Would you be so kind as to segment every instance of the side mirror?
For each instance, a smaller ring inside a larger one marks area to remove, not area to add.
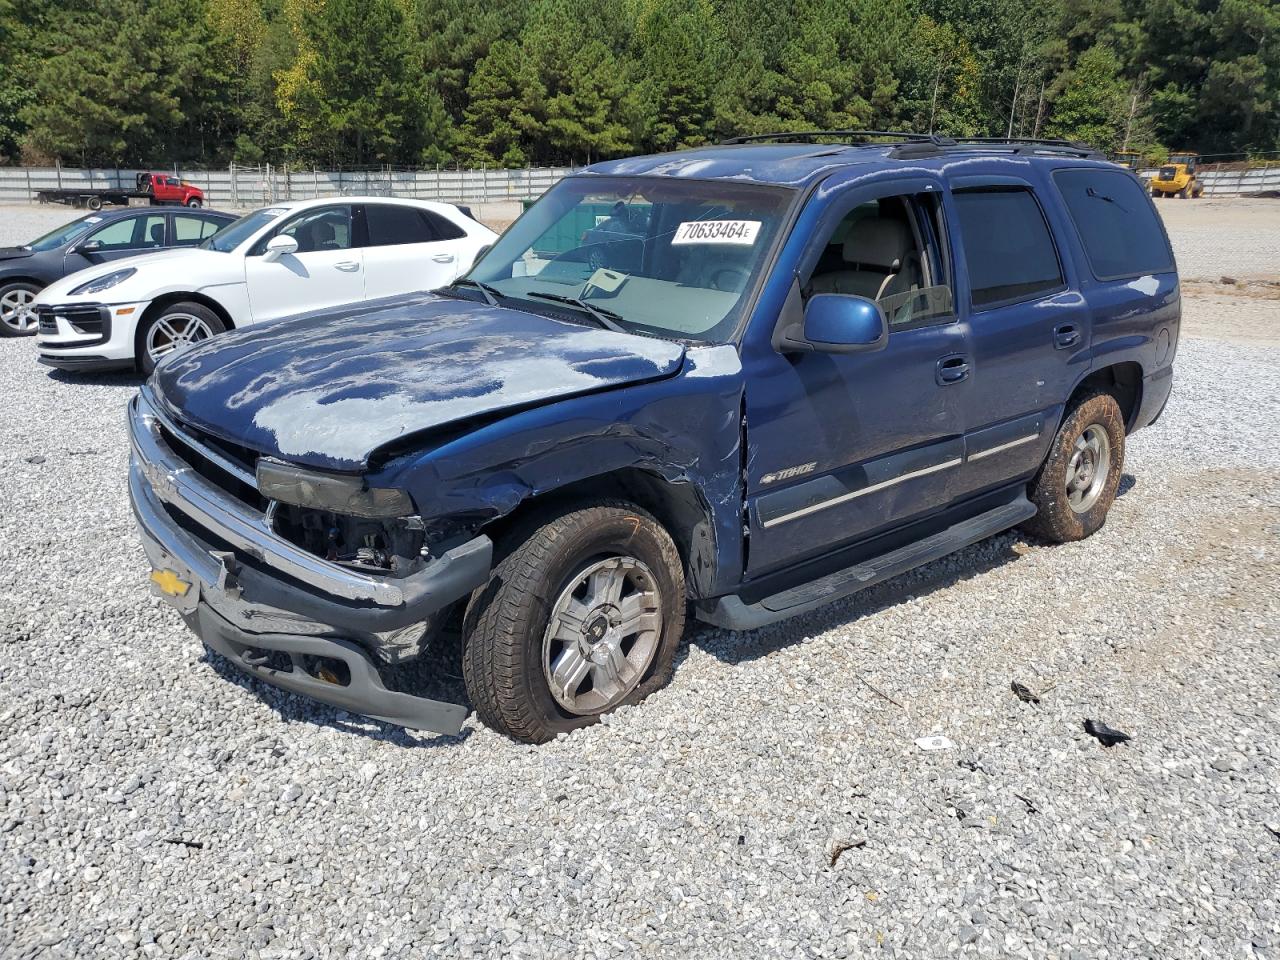
[[[98,252],[102,249],[102,245],[101,241],[95,240],[89,240],[76,248],[74,252],[85,254],[89,254]]]
[[[804,310],[803,338],[815,351],[841,354],[879,351],[887,345],[888,327],[886,318],[880,306],[872,300],[858,296],[827,294],[818,294],[811,296]]]
[[[298,243],[295,237],[281,234],[273,237],[267,244],[263,258],[265,262],[274,262],[284,255],[293,254],[298,250]]]

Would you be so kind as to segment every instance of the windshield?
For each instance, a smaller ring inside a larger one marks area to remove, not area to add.
[[[25,245],[28,250],[42,252],[60,248],[88,231],[104,219],[100,216],[91,215],[79,219],[63,226]]]
[[[287,212],[286,208],[274,207],[261,209],[250,213],[229,224],[201,243],[199,248],[221,252],[230,252],[259,231],[263,227]]]
[[[575,306],[550,307],[548,297],[577,299],[604,313],[622,329],[668,337],[718,342],[732,334],[748,292],[782,223],[793,192],[787,189],[723,181],[581,176],[568,178],[555,186],[499,239],[468,276],[501,296],[527,300],[530,307],[562,313],[576,313]]]

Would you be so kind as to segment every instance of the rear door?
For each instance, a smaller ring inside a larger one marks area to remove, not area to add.
[[[362,206],[365,230],[364,253],[367,299],[438,288],[452,282],[459,273],[460,246],[456,241],[467,236],[462,229],[429,211],[408,204],[369,203]]]
[[[832,196],[829,208],[814,227],[812,245],[802,257],[793,297],[803,301],[816,292],[864,295],[879,301],[890,321],[889,345],[880,352],[845,355],[822,353],[769,354],[750,358],[745,401],[749,447],[745,468],[750,534],[748,573],[756,576],[798,562],[936,510],[949,503],[951,482],[963,456],[963,428],[955,392],[966,385],[952,363],[966,354],[966,334],[951,308],[950,268],[940,202],[942,183],[931,176],[851,186]]]
[[[364,296],[363,255],[355,245],[353,212],[351,204],[334,204],[307,209],[283,221],[279,227],[256,242],[245,257],[246,286],[254,322],[359,302]],[[280,234],[291,236],[299,243],[296,252],[268,262],[263,256],[269,239]]]
[[[1089,359],[1090,313],[1069,258],[1054,237],[1062,237],[1061,211],[1044,196],[1049,186],[1029,171],[1026,176],[974,174],[952,179],[948,201],[955,229],[957,260],[964,264],[957,308],[969,327],[969,383],[955,398],[962,401],[965,432],[965,464],[956,477],[955,495],[962,496],[1005,484],[1035,471],[1046,452],[1073,384],[1087,371]]]

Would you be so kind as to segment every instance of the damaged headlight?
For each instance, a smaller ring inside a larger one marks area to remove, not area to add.
[[[100,276],[78,286],[70,291],[70,295],[78,295],[101,292],[122,282],[136,273],[136,268],[129,267]]]
[[[409,516],[415,512],[414,503],[405,491],[393,488],[369,488],[363,477],[322,474],[267,460],[259,460],[257,468],[257,485],[260,492],[266,498],[298,506],[351,516],[375,518],[392,518]]]

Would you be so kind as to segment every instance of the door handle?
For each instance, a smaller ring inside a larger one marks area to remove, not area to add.
[[[338,269],[346,271],[352,271],[359,268],[359,263],[355,261],[346,260],[335,263],[334,266]]]
[[[969,363],[965,357],[956,355],[939,359],[936,370],[936,380],[941,385],[957,383],[967,379],[970,371]]]
[[[1054,328],[1054,338],[1055,348],[1060,349],[1065,349],[1075,345],[1081,340],[1081,334],[1079,328],[1072,324],[1062,324]]]
[[[435,262],[440,263],[450,263],[454,261],[454,255],[450,254],[436,254],[438,255],[433,255],[431,259]]]

